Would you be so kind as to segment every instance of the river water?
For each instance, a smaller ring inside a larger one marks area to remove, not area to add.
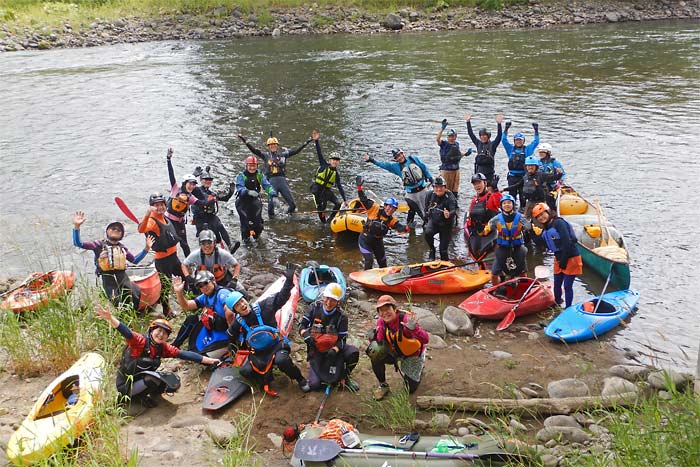
[[[437,169],[438,157],[434,138],[441,119],[448,118],[464,147],[470,146],[464,123],[464,111],[472,111],[474,128],[485,126],[495,132],[495,115],[501,111],[513,124],[511,135],[520,130],[532,138],[531,122],[539,121],[542,140],[550,143],[569,174],[566,180],[591,199],[598,198],[608,218],[626,235],[632,259],[632,286],[642,293],[637,315],[611,339],[618,348],[636,350],[658,363],[693,368],[700,334],[698,274],[697,193],[693,188],[700,178],[697,144],[700,125],[700,31],[697,22],[652,22],[536,30],[247,39],[217,42],[165,42],[82,49],[0,54],[0,183],[4,190],[0,244],[3,274],[22,276],[35,269],[65,267],[90,272],[91,254],[77,252],[70,240],[72,212],[81,208],[88,214],[82,238],[99,238],[108,219],[125,219],[112,200],[119,195],[141,217],[150,192],[167,190],[166,149],[173,146],[176,175],[183,176],[197,165],[211,165],[219,188],[233,180],[248,150],[233,136],[240,131],[261,148],[270,131],[287,147],[297,146],[318,127],[326,153],[335,148],[343,153],[341,172],[350,195],[355,174],[364,174],[367,186],[381,197],[401,195],[399,178],[360,161],[364,151],[385,160],[394,146],[420,155],[432,171]],[[266,234],[255,250],[242,247],[237,254],[245,264],[264,267],[292,260],[302,264],[308,260],[337,264],[347,273],[362,267],[354,238],[335,237],[310,214],[282,215],[266,223]],[[314,209],[308,188],[318,163],[312,146],[289,161],[289,178],[302,212]],[[387,241],[390,265],[425,259],[426,247],[421,237],[392,235]],[[604,280],[586,273],[576,284],[576,296],[600,292]],[[235,238],[239,238],[237,217],[232,203],[222,207],[221,215]],[[462,205],[466,205],[472,164],[463,161]],[[142,241],[131,223],[125,243],[139,252]],[[455,257],[467,258],[462,233],[456,235],[452,250]],[[497,169],[505,179],[506,155],[500,148]],[[456,304],[461,297],[444,297],[444,302]],[[533,255],[531,267],[542,259]]]

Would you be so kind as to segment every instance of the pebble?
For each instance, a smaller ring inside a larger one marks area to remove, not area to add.
[[[283,440],[282,436],[272,432],[267,434],[268,439],[269,439],[276,448],[281,448]]]
[[[538,392],[528,387],[521,387],[520,389],[522,393],[526,395],[531,398],[538,398],[539,396]]]
[[[497,359],[509,359],[513,357],[511,353],[503,351],[497,350],[496,351],[492,351],[490,354],[491,356]]]
[[[457,434],[460,436],[465,436],[471,433],[468,427],[462,426],[457,429]]]
[[[430,424],[437,430],[443,430],[448,428],[451,422],[451,418],[447,415],[442,413],[436,413],[432,418]]]
[[[509,426],[515,431],[527,431],[527,427],[523,424],[516,420],[511,418],[509,422]]]
[[[134,426],[134,433],[140,435],[145,434],[146,430],[144,428],[140,426],[136,426],[135,428]]]
[[[581,443],[592,440],[591,436],[580,428],[568,426],[549,426],[539,430],[536,436],[539,441],[544,442],[552,440],[560,440],[565,439],[571,442]]]
[[[581,426],[577,420],[573,416],[563,415],[553,415],[544,420],[544,427],[571,427],[580,428]]]
[[[637,393],[638,389],[635,384],[625,379],[616,376],[612,376],[604,379],[604,385],[600,395],[605,396],[611,396],[623,394],[628,393]]]
[[[688,376],[670,369],[668,370],[659,370],[651,372],[647,377],[647,381],[652,388],[659,390],[680,389],[688,383],[692,379]]]
[[[428,348],[433,349],[443,349],[447,347],[449,347],[448,346],[444,339],[438,335],[432,334],[429,333],[429,341]]]
[[[559,462],[558,458],[552,455],[548,454],[543,454],[540,458],[543,467],[555,467],[557,466]]]
[[[224,447],[228,444],[229,440],[237,435],[237,428],[231,423],[224,420],[213,420],[208,423],[206,430],[207,433],[215,444]]]

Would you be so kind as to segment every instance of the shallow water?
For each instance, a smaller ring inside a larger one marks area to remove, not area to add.
[[[4,188],[0,247],[4,274],[21,276],[37,268],[71,267],[90,272],[92,255],[75,251],[70,240],[72,211],[83,209],[89,216],[83,228],[83,239],[97,238],[109,218],[125,219],[112,200],[120,195],[140,217],[150,192],[168,189],[164,154],[170,145],[175,149],[176,174],[182,176],[198,165],[211,165],[219,188],[233,181],[248,150],[233,136],[239,131],[260,147],[271,131],[289,148],[301,143],[318,127],[326,153],[338,148],[345,156],[340,169],[350,197],[355,174],[363,173],[369,188],[381,197],[401,195],[399,179],[360,160],[365,151],[385,160],[395,145],[419,154],[432,170],[439,166],[434,136],[443,117],[459,132],[463,147],[469,146],[462,116],[471,110],[475,129],[485,125],[495,132],[494,116],[501,111],[514,122],[511,134],[522,130],[530,141],[532,120],[540,122],[542,140],[553,144],[555,156],[565,164],[569,182],[591,199],[598,198],[607,216],[626,236],[632,258],[632,286],[642,292],[638,314],[614,336],[614,343],[683,368],[693,368],[700,334],[697,281],[694,184],[700,177],[696,139],[700,131],[700,33],[697,22],[654,22],[565,28],[542,31],[503,31],[247,39],[222,42],[149,43],[98,48],[0,54],[0,182]],[[256,265],[313,260],[337,264],[347,273],[362,265],[354,239],[335,237],[310,214],[266,220],[266,235],[256,250],[238,250],[243,262]],[[318,163],[312,146],[289,161],[290,182],[302,212],[314,209],[308,188]],[[391,264],[424,259],[427,247],[421,237],[392,235],[386,242]],[[585,273],[576,284],[577,298],[601,290],[604,280]],[[240,235],[232,203],[222,208],[222,217],[235,238]],[[461,204],[466,205],[472,164],[465,160]],[[142,245],[132,223],[125,243],[137,251]],[[452,248],[456,257],[467,256],[461,233]],[[505,180],[506,156],[500,148],[497,169]],[[530,257],[531,267],[541,258]]]

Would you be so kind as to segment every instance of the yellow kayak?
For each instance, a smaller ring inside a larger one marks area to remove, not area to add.
[[[347,203],[347,210],[339,213],[333,217],[330,223],[330,228],[334,233],[349,232],[361,233],[365,222],[367,218],[365,214],[366,209],[359,199],[360,198],[354,198]],[[408,212],[409,208],[406,202],[402,200],[399,204],[398,212]]]
[[[55,452],[71,444],[93,420],[95,405],[101,396],[100,387],[104,375],[105,359],[99,354],[91,352],[85,354],[70,368],[58,377],[44,390],[26,418],[10,439],[7,446],[7,455],[10,461],[17,465],[30,465],[48,458]],[[73,400],[72,394],[77,395],[77,400]],[[73,386],[77,381],[78,387]]]

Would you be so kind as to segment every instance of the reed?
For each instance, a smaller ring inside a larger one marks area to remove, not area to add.
[[[417,411],[410,399],[407,387],[403,386],[400,391],[393,392],[379,402],[369,397],[363,399],[362,404],[366,410],[363,415],[367,418],[372,426],[378,428],[389,429],[393,431],[399,430],[409,430],[413,428]]]

